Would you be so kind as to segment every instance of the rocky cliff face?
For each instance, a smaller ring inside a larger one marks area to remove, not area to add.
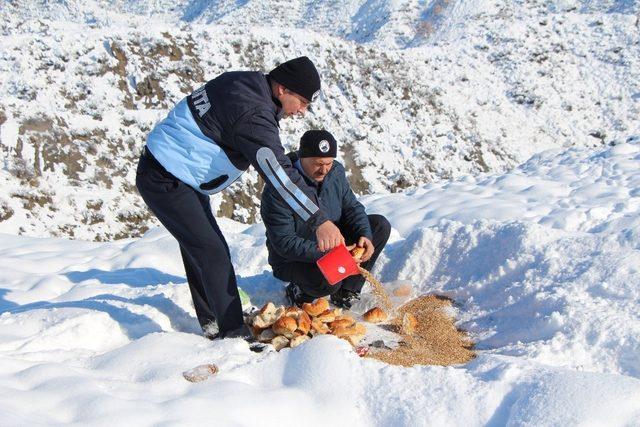
[[[0,150],[2,157],[0,204],[0,232],[106,240],[138,236],[155,222],[135,190],[135,165],[147,133],[177,101],[210,78],[230,69],[268,70],[283,60],[304,54],[312,57],[323,75],[323,96],[304,119],[283,120],[281,136],[286,149],[295,149],[299,137],[306,129],[323,127],[333,132],[340,144],[340,156],[358,193],[393,192],[437,180],[508,169],[541,150],[569,145],[598,146],[637,132],[640,91],[637,11],[606,5],[594,10],[576,2],[552,7],[543,2],[497,2],[490,8],[479,8],[476,2],[440,1],[422,7],[417,3],[394,9],[363,10],[363,2],[344,2],[344,16],[332,30],[327,22],[340,10],[336,2],[322,2],[309,13],[309,2],[294,2],[296,7],[274,6],[291,25],[268,28],[255,25],[261,14],[258,2],[248,2],[224,13],[185,2],[160,15],[146,2],[119,2],[113,11],[100,2],[70,2],[45,13],[36,3],[6,4],[1,12],[2,49],[0,53]],[[217,214],[243,221],[256,221],[262,182],[252,170],[223,194],[212,198]],[[306,16],[314,17],[307,29],[298,29]]]

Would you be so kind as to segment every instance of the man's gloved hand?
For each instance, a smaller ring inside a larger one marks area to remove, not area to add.
[[[345,240],[337,226],[336,226],[330,221],[326,221],[320,225],[316,231],[316,233],[318,248],[321,252],[327,251],[341,244],[345,244]]]

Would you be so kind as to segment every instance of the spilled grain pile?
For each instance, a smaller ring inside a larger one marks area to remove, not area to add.
[[[473,343],[466,334],[455,327],[453,318],[446,312],[451,306],[451,300],[435,295],[428,295],[419,297],[398,308],[397,314],[387,327],[402,336],[402,340],[396,349],[371,349],[367,356],[391,364],[405,366],[420,365],[449,365],[465,363],[474,358]]]

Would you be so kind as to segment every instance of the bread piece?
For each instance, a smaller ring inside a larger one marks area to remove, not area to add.
[[[279,306],[276,310],[275,316],[277,320],[285,314],[286,308],[283,306]]]
[[[275,305],[271,302],[267,302],[259,311],[258,313],[259,315],[270,314],[274,314],[276,310],[276,309]]]
[[[213,376],[218,372],[218,367],[213,364],[203,364],[184,372],[183,371],[183,376],[187,381],[194,382],[200,382],[205,380]]]
[[[332,335],[334,335],[341,338],[350,334],[349,332],[349,328],[343,327],[337,327],[339,328],[332,329],[330,333]]]
[[[353,250],[352,248],[351,255],[352,255],[354,259],[359,260],[361,259],[365,252],[365,248],[356,246]]]
[[[297,330],[298,331],[302,332],[304,335],[308,334],[311,328],[311,319],[308,314],[304,311],[302,311],[299,316],[297,321],[298,325]]]
[[[277,351],[279,351],[283,348],[287,347],[289,344],[289,339],[282,335],[279,335],[274,338],[271,342],[271,343]]]
[[[332,330],[340,327],[347,328],[352,326],[356,323],[355,322],[352,318],[339,318],[329,323],[329,326]]]
[[[316,318],[314,318],[311,322],[311,333],[314,335],[323,335],[329,333],[330,331],[329,327],[325,323],[320,320]]]
[[[364,320],[371,323],[379,323],[384,321],[387,319],[387,315],[382,309],[378,307],[374,307],[363,315]]]
[[[317,316],[325,311],[329,309],[329,303],[325,298],[320,298],[312,303],[304,303],[302,307],[307,314],[311,316]]]
[[[289,344],[291,348],[294,348],[310,339],[308,336],[304,335],[300,335],[292,339]]]
[[[332,322],[335,320],[336,316],[333,310],[326,310],[317,316],[317,320],[318,319],[323,322],[328,323]]]
[[[275,321],[274,319],[273,321],[265,320],[263,316],[257,315],[253,320],[253,325],[255,328],[262,329],[267,328],[272,325]]]
[[[358,331],[356,329],[355,325],[348,327],[335,327],[337,328],[331,330],[331,334],[340,337],[344,337],[350,335],[356,335]]]
[[[253,326],[264,329],[269,327],[274,324],[277,319],[276,313],[277,311],[275,306],[272,302],[268,302],[262,307],[256,316],[253,320]]]
[[[287,316],[283,316],[275,322],[272,328],[274,333],[278,335],[283,335],[288,338],[292,338],[294,334],[293,334],[297,327],[298,326],[296,321],[294,318]]]
[[[336,314],[336,319],[334,320],[346,320],[351,322],[354,323],[356,322],[354,318],[349,315],[343,314]],[[335,309],[334,312],[335,314]]]
[[[284,312],[285,317],[286,316],[291,317],[297,320],[300,314],[303,310],[297,307],[293,306],[289,307],[287,307]]]
[[[257,337],[258,341],[265,343],[271,342],[276,336],[276,333],[270,328],[262,331]]]
[[[417,320],[413,314],[409,313],[405,313],[403,317],[402,324],[402,332],[407,335],[412,335],[415,331],[415,329],[417,325]]]
[[[394,289],[392,293],[394,296],[401,297],[406,297],[410,296],[412,290],[411,285],[407,284],[403,284]]]
[[[361,323],[356,323],[355,326],[355,333],[358,335],[362,335],[366,334],[366,330],[367,330],[365,325]]]

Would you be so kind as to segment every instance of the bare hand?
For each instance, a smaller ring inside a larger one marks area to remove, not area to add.
[[[339,229],[330,221],[326,221],[320,225],[316,231],[316,233],[318,248],[321,252],[327,251],[341,244],[345,243],[344,237],[342,235]]]
[[[359,239],[358,244],[359,247],[364,247],[365,251],[360,260],[361,262],[365,262],[369,260],[373,255],[375,250],[375,248],[372,242],[367,238],[363,236],[362,235]]]

